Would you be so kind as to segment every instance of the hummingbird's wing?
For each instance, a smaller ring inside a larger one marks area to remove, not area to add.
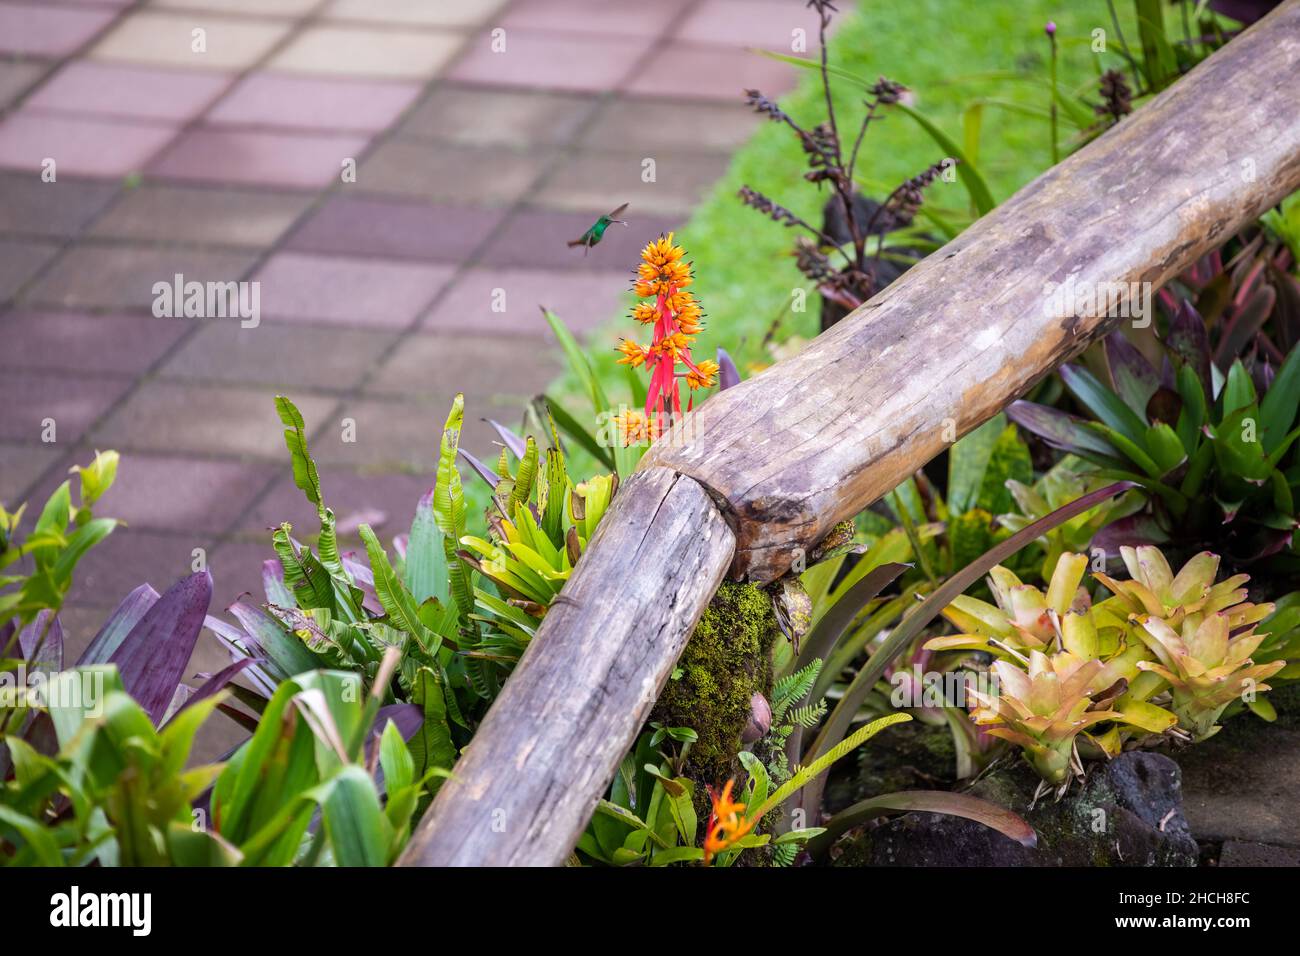
[[[630,203],[625,203],[608,214],[605,218],[613,220],[619,216],[629,207]]]

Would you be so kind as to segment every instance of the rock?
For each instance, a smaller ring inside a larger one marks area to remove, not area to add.
[[[1243,841],[1229,841],[1224,843],[1219,855],[1218,866],[1223,867],[1274,867],[1279,866],[1300,867],[1300,849]]]
[[[1085,782],[1059,802],[1045,796],[1032,811],[1028,807],[1039,778],[1019,762],[992,772],[969,789],[971,794],[1013,809],[1031,823],[1039,837],[1036,848],[1024,847],[997,832],[972,821],[939,814],[909,813],[868,831],[845,847],[837,863],[841,865],[906,866],[1195,866],[1199,850],[1181,810],[1180,772],[1177,763],[1160,754],[1138,751],[1123,754],[1106,764],[1093,766]]]
[[[1206,742],[1178,751],[1177,758],[1184,771],[1185,810],[1196,839],[1216,842],[1238,841],[1300,847],[1300,729],[1293,715],[1285,714],[1274,725],[1267,724],[1250,714],[1241,714],[1228,721],[1220,732]]]

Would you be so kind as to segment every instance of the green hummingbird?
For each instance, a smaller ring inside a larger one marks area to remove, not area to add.
[[[626,221],[617,218],[628,208],[629,203],[625,203],[608,214],[601,216],[580,238],[567,242],[568,247],[584,246],[584,257],[590,248],[598,244],[602,239],[609,225],[615,223],[627,225]]]

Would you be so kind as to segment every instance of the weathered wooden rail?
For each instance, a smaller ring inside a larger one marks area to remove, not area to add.
[[[624,485],[577,570],[414,836],[401,862],[410,865],[555,865],[566,858],[639,729],[705,605],[725,574],[766,583],[783,574],[836,523],[868,506],[958,437],[980,424],[1112,326],[1113,318],[1045,307],[1053,283],[1103,290],[1138,282],[1158,286],[1300,185],[1300,0],[1290,0],[1113,130],[1043,175],[792,358],[713,398],[648,452],[638,473]]]

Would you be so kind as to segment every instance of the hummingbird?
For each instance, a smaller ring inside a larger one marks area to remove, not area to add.
[[[613,223],[628,225],[626,221],[616,218],[628,208],[629,203],[625,203],[608,214],[600,217],[580,238],[567,242],[568,247],[584,246],[584,257],[590,248],[598,244],[602,239],[609,225]]]

